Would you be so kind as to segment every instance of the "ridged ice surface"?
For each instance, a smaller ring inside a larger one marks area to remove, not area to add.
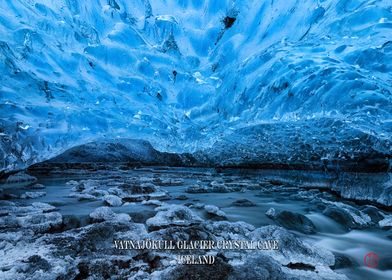
[[[97,139],[127,137],[149,140],[159,151],[190,152],[204,149],[214,161],[230,163],[257,162],[262,158],[269,162],[305,162],[313,160],[356,158],[364,154],[387,156],[391,154],[392,119],[392,4],[389,0],[371,1],[349,0],[302,1],[286,0],[259,1],[255,0],[226,1],[176,0],[157,1],[93,0],[86,1],[68,0],[2,0],[0,4],[0,109],[1,126],[0,165],[1,170],[20,167],[48,158],[73,146]]]

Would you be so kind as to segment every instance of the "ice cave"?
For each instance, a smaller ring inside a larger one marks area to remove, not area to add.
[[[0,279],[134,279],[208,279],[392,279],[392,2],[387,0],[39,0],[0,0]],[[156,240],[157,248],[127,248],[143,240]],[[186,244],[192,247],[159,248],[163,244]],[[266,248],[271,240],[280,246],[274,249]],[[209,259],[211,263],[185,263]],[[200,248],[200,241],[212,246]]]

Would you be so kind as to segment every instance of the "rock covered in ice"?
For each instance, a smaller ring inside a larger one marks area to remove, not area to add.
[[[101,207],[97,208],[92,212],[91,212],[89,216],[93,219],[99,221],[103,221],[112,219],[114,217],[114,213],[110,208],[105,206],[106,207]]]
[[[377,223],[384,218],[384,214],[376,207],[374,206],[368,205],[364,208],[363,207],[362,212],[368,215],[371,219],[372,223]]]
[[[278,212],[274,209],[276,208],[270,207],[272,208],[269,208],[265,214],[266,214],[266,216],[272,219],[274,219],[276,217],[277,213]]]
[[[175,198],[175,199],[180,200],[188,200],[189,198],[185,195],[180,195],[176,197]]]
[[[156,215],[145,222],[150,230],[154,230],[171,226],[188,226],[202,222],[202,219],[191,210],[187,207],[179,205],[165,205],[158,207],[154,210],[158,211]]]
[[[133,182],[131,183],[125,183],[118,185],[120,186],[110,188],[108,191],[111,195],[114,195],[120,198],[125,202],[138,202],[150,200],[164,200],[169,198],[168,191],[162,190],[157,186],[152,183],[147,182],[141,183],[143,182]]]
[[[190,193],[206,193],[210,191],[208,190],[207,186],[196,184],[192,186],[189,186],[185,191],[185,192]]]
[[[242,240],[246,239],[247,234],[248,234],[254,230],[256,230],[254,226],[242,221],[235,222],[221,221],[216,221],[218,222],[214,222],[206,224],[205,227],[211,232],[218,238],[224,240]]]
[[[250,207],[255,206],[257,205],[253,202],[247,199],[239,199],[235,201],[231,204],[234,206],[239,207]]]
[[[225,184],[224,182],[212,181],[209,185],[197,184],[188,187],[186,190],[187,193],[225,193],[241,191],[242,188],[239,186],[234,184],[230,185]]]
[[[78,182],[74,180],[71,180],[66,182],[66,186],[73,187],[77,186],[78,184]]]
[[[71,197],[76,198],[79,200],[104,200],[105,196],[109,195],[108,191],[99,188],[102,187],[101,182],[98,180],[87,179],[89,180],[82,180],[78,182],[74,181],[71,181],[67,182],[67,186],[71,186],[71,193],[67,196]]]
[[[56,212],[51,212],[47,213],[36,213],[31,215],[27,215],[22,217],[17,217],[17,220],[19,224],[22,228],[26,228],[31,229],[35,232],[46,232],[60,228],[62,224],[62,216],[60,213]]]
[[[79,201],[88,200],[94,200],[98,199],[94,196],[90,194],[82,193],[73,193],[69,194],[69,197],[73,198],[77,198]]]
[[[221,221],[217,222],[205,222],[198,225],[192,225],[188,227],[169,227],[151,232],[150,236],[154,239],[164,238],[165,239],[183,240],[204,239],[206,238],[214,240],[278,240],[279,244],[279,250],[252,251],[254,250],[234,252],[235,250],[220,252],[215,252],[217,255],[217,264],[206,267],[202,276],[214,279],[214,275],[225,275],[224,279],[321,279],[348,279],[343,275],[333,271],[328,267],[334,265],[334,255],[329,251],[301,241],[288,231],[280,227],[274,226],[268,226],[257,228],[242,222],[236,222]],[[199,273],[197,269],[184,270],[179,274],[180,268],[185,269],[185,266],[175,265],[153,273],[154,276],[164,277],[161,279],[177,279],[174,275],[187,275],[191,272],[193,276]],[[208,267],[213,268],[217,274],[208,271]]]
[[[46,212],[50,212],[55,210],[56,208],[56,207],[51,205],[47,203],[41,202],[36,202],[32,203],[32,206],[39,211]]]
[[[250,254],[245,257],[245,259],[242,263],[233,265],[233,272],[229,275],[228,279],[232,280],[239,279],[258,279],[262,280],[275,279],[287,279],[286,274],[282,270],[281,265],[273,259],[268,256],[260,254]]]
[[[289,211],[284,210],[282,211],[277,211],[273,208],[270,208],[266,213],[267,216],[272,219],[278,224],[288,229],[295,230],[307,234],[315,233],[316,229],[312,221],[304,215],[297,213]]]
[[[157,200],[149,199],[151,200],[143,200],[141,203],[144,205],[162,206],[164,203],[164,202]]]
[[[290,279],[294,278],[295,279],[304,279],[325,280],[349,280],[349,279],[346,275],[333,271],[330,267],[326,266],[315,266],[314,269],[309,269],[309,268],[305,266],[304,269],[291,269],[284,267],[282,269],[283,272],[285,272],[287,278]]]
[[[40,233],[47,232],[53,230],[59,229],[62,225],[62,215],[57,212],[53,212],[57,209],[55,207],[47,203],[39,202],[34,202],[33,204],[26,206],[20,206],[16,204],[12,203],[8,203],[5,205],[1,206],[1,211],[4,215],[0,215],[0,228],[6,228],[14,230],[20,228],[28,230],[32,230],[33,232]]]
[[[102,207],[97,208],[92,212],[89,215],[93,222],[112,221],[112,222],[125,223],[131,221],[131,218],[128,214],[124,213],[115,214],[110,208],[106,206],[102,206]]]
[[[152,276],[153,278],[166,280],[189,279],[234,279],[229,277],[233,271],[233,267],[222,259],[217,257],[213,265],[178,265],[169,267],[165,270],[153,273]],[[234,278],[237,279],[242,279],[240,278]]]
[[[214,219],[227,219],[227,217],[225,213],[216,206],[214,205],[205,205],[204,208],[205,211],[207,212],[208,216]]]
[[[281,227],[273,226],[265,226],[256,229],[248,233],[247,237],[252,240],[278,240],[279,244],[279,250],[269,250],[264,252],[269,255],[282,264],[287,265],[290,263],[300,263],[314,266],[330,266],[334,264],[334,257],[332,253],[327,250],[303,242],[299,240],[291,233]]]
[[[224,193],[241,191],[242,189],[242,187],[236,184],[226,184],[226,183],[214,180],[214,181],[211,182],[209,188],[209,192],[216,193]]]
[[[323,211],[323,214],[333,219],[344,226],[344,227],[348,229],[359,228],[365,227],[371,224],[372,221],[369,215],[364,212],[349,205],[341,202],[330,202],[326,200],[322,199],[322,201],[328,204],[327,208]]]
[[[120,223],[126,223],[131,221],[132,220],[130,216],[128,214],[124,213],[118,213],[120,214],[116,214],[114,218],[114,221]]]
[[[157,178],[153,181],[158,185],[163,186],[179,186],[184,184],[184,179],[180,178]]]
[[[67,181],[67,185],[72,187],[72,191],[77,192],[91,192],[98,188],[99,186],[99,181],[98,181],[90,179],[86,180],[82,180],[78,182],[72,180],[68,182]]]
[[[303,270],[299,266],[293,269],[282,266],[276,261],[268,256],[260,252],[247,255],[243,262],[234,266],[233,267],[234,272],[230,275],[228,279],[263,279],[267,280],[272,279],[298,279],[331,280],[336,279],[343,280],[347,280],[347,276],[336,273],[327,267],[326,266],[320,267],[310,267],[304,266]]]
[[[118,196],[112,195],[105,195],[103,198],[104,202],[110,206],[117,207],[122,205],[122,200]]]
[[[46,187],[42,184],[35,184],[28,187],[31,189],[45,189]]]
[[[391,228],[392,226],[392,215],[387,215],[389,216],[385,216],[384,219],[380,220],[378,223],[380,227],[385,228]]]
[[[335,269],[348,268],[353,267],[357,267],[359,266],[357,262],[353,258],[343,254],[334,252],[335,259],[335,263],[331,268],[335,270]]]
[[[9,238],[2,235],[1,240],[7,240],[5,246],[2,247],[2,251],[7,255],[7,258],[1,258],[0,265],[3,268],[0,272],[0,279],[43,279],[55,276],[57,276],[66,271],[66,267],[70,265],[69,257],[59,258],[54,257],[50,254],[53,252],[54,246],[42,243],[44,242],[30,240],[26,239],[26,235],[19,235],[13,231],[14,242]]]
[[[25,193],[20,195],[20,198],[25,199],[32,199],[42,197],[46,195],[46,192],[25,192]]]
[[[14,184],[16,184],[20,186],[27,186],[33,184],[37,181],[37,178],[26,173],[22,171],[20,172],[18,172],[7,177],[6,181],[4,183],[9,185]]]
[[[160,191],[160,188],[153,184],[154,183],[146,182],[135,182],[130,183],[125,183],[120,185],[116,188],[110,189],[111,192],[120,196],[125,197],[128,195],[147,195],[156,192]]]

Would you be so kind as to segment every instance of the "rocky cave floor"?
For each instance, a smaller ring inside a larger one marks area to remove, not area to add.
[[[89,171],[85,170],[69,170],[38,177],[37,181],[28,175],[18,174],[19,184],[3,189],[0,207],[0,279],[228,279],[370,279],[391,279],[392,267],[392,210],[340,199],[336,194],[310,186],[298,186],[247,174],[220,173],[210,169],[162,168],[141,168],[133,170],[114,170]],[[140,240],[144,239],[185,240],[254,240],[275,239],[279,241],[280,250],[223,250],[197,251],[121,250],[114,248],[113,239]],[[214,265],[182,265],[175,262],[175,254],[206,254],[217,255]],[[378,268],[367,268],[363,262],[363,255],[369,250],[378,252],[380,259]]]

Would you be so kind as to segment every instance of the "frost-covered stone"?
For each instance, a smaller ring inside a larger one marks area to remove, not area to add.
[[[114,221],[120,223],[126,223],[131,221],[132,220],[130,216],[131,215],[129,215],[125,213],[118,213],[120,214],[116,214],[115,217]]]
[[[205,225],[206,228],[216,236],[221,239],[224,240],[242,240],[246,239],[247,234],[248,234],[254,230],[255,230],[255,227],[245,222],[240,221],[236,222],[221,221],[217,221],[215,222],[209,223]]]
[[[69,196],[67,197],[76,198],[80,201],[87,200],[96,200],[97,198],[93,195],[85,193],[72,193],[68,195]]]
[[[114,218],[115,214],[109,207],[105,206],[97,208],[92,212],[91,212],[89,216],[94,220],[99,221],[103,221],[110,220]]]
[[[98,180],[94,180],[90,179],[88,180],[83,180],[79,182],[73,181],[71,181],[67,182],[67,185],[72,187],[70,192],[69,197],[76,198],[81,201],[84,200],[105,200],[104,197],[110,194],[107,190],[103,189],[104,187],[100,181]]]
[[[277,211],[273,208],[270,208],[266,213],[267,216],[272,219],[278,224],[288,229],[295,230],[307,234],[315,233],[316,229],[312,221],[304,215],[285,210],[281,211]]]
[[[272,257],[280,263],[284,265],[291,263],[299,263],[308,264],[314,266],[330,266],[334,264],[334,255],[327,250],[316,246],[313,244],[311,245],[301,241],[288,231],[280,227],[274,226],[266,226],[255,229],[245,235],[251,240],[278,240],[279,244],[279,250],[268,250],[264,252]]]
[[[46,187],[42,184],[35,184],[28,187],[31,189],[45,189]]]
[[[229,280],[242,279],[258,279],[263,280],[276,279],[274,280],[283,279],[287,279],[286,274],[282,270],[281,265],[273,259],[265,255],[261,254],[250,254],[245,257],[244,261],[239,264],[233,265],[233,273],[230,274],[228,278]]]
[[[176,197],[175,198],[175,199],[180,200],[188,200],[189,198],[185,195],[180,195]]]
[[[226,184],[226,183],[214,180],[210,183],[209,192],[216,193],[220,193],[237,192],[243,190],[243,189],[240,185],[234,184]]]
[[[253,202],[247,199],[239,199],[235,201],[231,204],[234,206],[241,207],[250,207],[255,206],[257,205]]]
[[[184,184],[184,179],[178,178],[158,178],[154,180],[154,183],[161,186],[179,186]]]
[[[146,200],[166,200],[170,198],[167,191],[162,190],[154,184],[146,182],[148,183],[133,184],[127,183],[121,184],[117,187],[112,187],[107,191],[112,195],[118,196],[122,201],[129,202],[140,202]]]
[[[104,206],[97,208],[92,212],[89,215],[93,222],[97,222],[110,221],[114,223],[126,223],[131,221],[131,217],[128,214],[124,213],[120,213],[118,214],[113,212],[110,208],[111,207]]]
[[[196,184],[196,185],[191,186],[186,189],[185,192],[190,193],[205,193],[209,192],[208,188],[205,186],[200,185]]]
[[[365,227],[371,224],[372,221],[369,215],[353,207],[343,203],[339,202],[329,202],[322,200],[330,205],[323,211],[323,214],[333,219],[348,229]]]
[[[61,227],[62,223],[62,216],[60,213],[56,212],[50,212],[48,213],[36,213],[31,215],[27,215],[22,217],[17,217],[18,224],[23,228],[31,229],[35,232],[40,232],[38,233],[47,232]]]
[[[78,185],[78,182],[74,180],[71,180],[66,182],[66,186],[70,187],[74,187]]]
[[[206,205],[205,204],[204,209],[210,217],[217,219],[227,219],[227,217],[225,213],[216,206],[212,205]]]
[[[275,218],[277,214],[275,208],[271,207],[265,214],[266,214],[266,216],[272,219],[273,219]]]
[[[368,215],[371,219],[372,223],[377,223],[384,218],[383,214],[378,208],[374,206],[370,206],[368,205],[361,211],[364,213]]]
[[[186,190],[187,193],[221,193],[236,192],[241,190],[242,188],[237,185],[233,185],[229,186],[222,182],[214,181],[212,181],[208,186],[206,185],[200,184],[196,184],[188,187]]]
[[[158,200],[154,200],[153,199],[149,200],[143,200],[141,203],[144,205],[148,205],[161,206],[165,203],[163,202]]]
[[[27,186],[34,184],[37,180],[37,178],[26,173],[22,171],[20,172],[18,172],[7,177],[7,178],[5,182],[6,185],[10,185]]]
[[[391,227],[392,229],[392,215],[389,215],[387,216],[383,219],[378,222],[379,226],[385,228],[383,227],[387,228],[390,228]]]
[[[155,216],[147,220],[146,223],[150,230],[154,230],[171,226],[189,226],[193,224],[198,224],[203,220],[199,216],[193,213],[192,210],[187,207],[178,205],[163,205],[155,209],[159,212]]]
[[[112,195],[107,195],[103,197],[104,202],[110,206],[117,207],[122,205],[122,200],[118,196]]]
[[[25,193],[20,195],[20,198],[25,199],[32,199],[42,197],[46,195],[46,192],[27,192]]]
[[[44,212],[50,212],[55,210],[57,208],[47,203],[39,202],[35,202],[31,204],[33,205],[32,206],[38,210]]]
[[[232,279],[227,277],[229,277],[233,270],[232,266],[218,257],[213,265],[174,265],[170,266],[162,271],[152,273],[152,277],[159,279],[168,280],[185,279],[193,279],[191,278],[198,279]],[[237,279],[242,279],[240,278],[234,278]]]
[[[349,278],[345,275],[344,274],[333,271],[330,267],[326,266],[315,266],[313,270],[309,269],[292,269],[284,267],[282,267],[282,271],[285,273],[287,278],[290,279],[298,279],[331,280],[349,280]]]

